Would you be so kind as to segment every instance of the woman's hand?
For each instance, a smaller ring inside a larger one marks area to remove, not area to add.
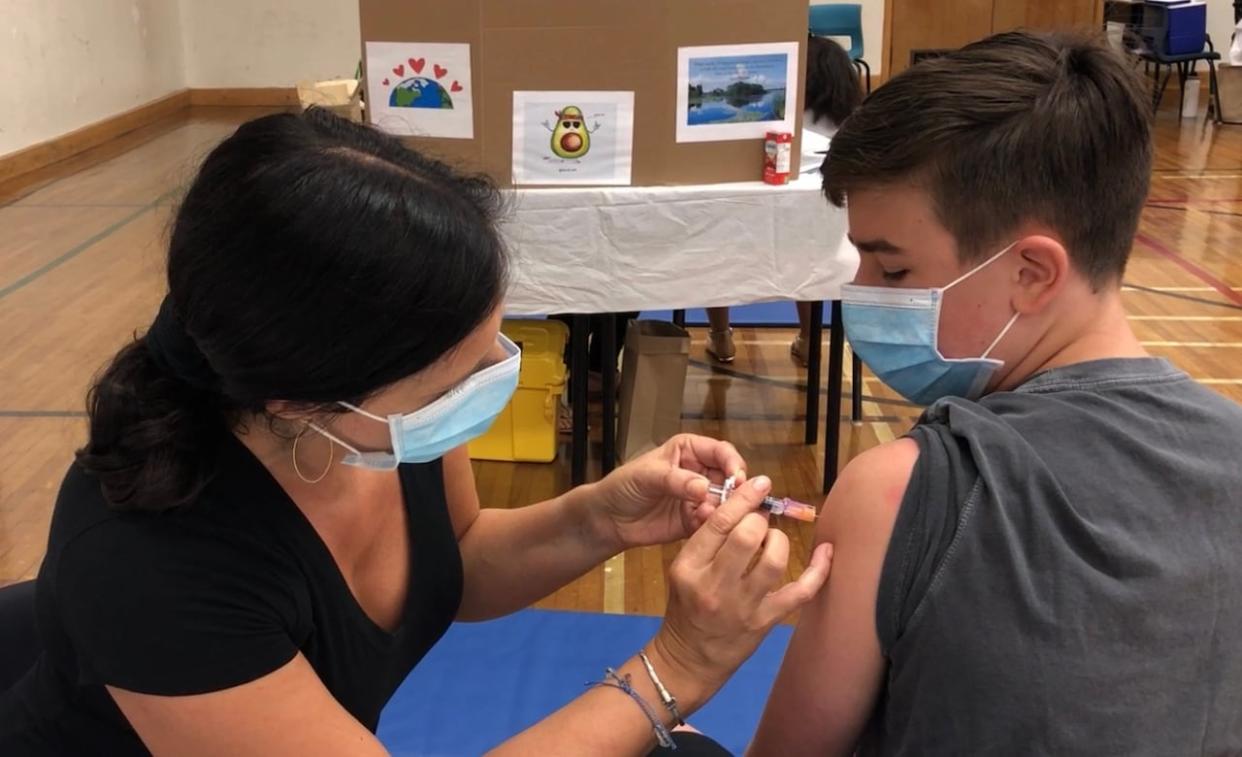
[[[762,476],[738,488],[726,504],[716,510],[705,525],[691,537],[669,569],[670,596],[664,624],[652,644],[653,662],[672,694],[684,702],[687,712],[702,705],[755,650],[772,626],[814,597],[828,578],[832,547],[824,542],[812,554],[809,565],[796,581],[782,585],[789,557],[789,540],[782,531],[769,528],[767,515],[757,508],[772,486],[767,478]]]
[[[596,506],[592,508],[597,532],[618,551],[633,547],[669,543],[687,537],[708,519],[717,508],[708,495],[708,481],[719,484],[731,475],[736,475],[739,482],[744,480],[744,461],[732,444],[700,436],[681,434],[619,468],[595,485]]]
[[[672,565],[669,573],[670,597],[664,624],[646,651],[652,667],[685,718],[702,706],[753,651],[775,623],[816,595],[827,578],[831,553],[827,543],[816,550],[806,571],[796,581],[783,585],[790,543],[781,531],[767,529],[767,517],[757,510],[771,483],[763,477],[739,487],[724,505],[714,509],[706,524],[692,535]],[[626,696],[613,689],[598,686],[495,750],[497,755],[647,754],[654,740],[648,715]],[[669,468],[713,476],[741,463],[730,446],[683,436],[670,442],[673,449],[693,453],[699,443],[710,450],[695,462],[679,457],[675,466],[657,452],[667,477],[676,478]],[[673,712],[662,705],[661,694],[647,674],[645,664],[635,657],[618,666],[617,674],[628,681],[663,726],[673,727]],[[626,475],[641,481],[646,479],[634,471]],[[685,498],[684,489],[672,499]]]

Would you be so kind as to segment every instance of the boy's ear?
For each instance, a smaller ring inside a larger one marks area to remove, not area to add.
[[[1053,300],[1066,284],[1072,272],[1069,253],[1059,241],[1051,237],[1042,235],[1033,235],[1021,239],[1014,246],[1018,256],[1017,281],[1013,304],[1016,311],[1026,316],[1041,312]]]

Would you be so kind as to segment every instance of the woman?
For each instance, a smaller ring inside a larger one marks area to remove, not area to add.
[[[807,69],[805,81],[805,110],[803,118],[803,130],[831,138],[838,127],[862,101],[863,95],[856,68],[848,53],[832,39],[812,35],[807,38]],[[736,351],[733,341],[728,307],[707,308],[710,325],[707,353],[720,362],[729,364],[735,359]],[[802,368],[807,365],[811,302],[797,302],[800,331],[790,347],[791,356]]]
[[[121,350],[90,392],[90,436],[67,475],[57,502],[36,598],[44,655],[0,706],[0,752],[7,754],[383,754],[373,734],[384,701],[453,621],[493,618],[526,606],[624,548],[683,539],[704,522],[672,567],[669,618],[645,653],[685,717],[713,693],[781,616],[807,600],[826,578],[827,555],[821,552],[800,580],[781,588],[789,544],[755,510],[767,483],[756,479],[718,509],[706,503],[706,479],[741,471],[743,461],[727,443],[681,436],[596,484],[519,510],[481,510],[464,444],[487,428],[517,385],[518,349],[498,333],[507,262],[495,229],[496,193],[483,179],[461,177],[377,132],[313,109],[304,114],[267,116],[243,125],[208,156],[176,217],[168,257],[169,292],[149,332]],[[498,751],[640,754],[655,744],[653,722],[627,693],[600,686]],[[662,728],[674,723],[643,663],[632,659],[619,667]]]

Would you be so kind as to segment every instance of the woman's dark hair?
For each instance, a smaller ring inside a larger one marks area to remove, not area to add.
[[[863,94],[857,71],[847,52],[832,39],[811,35],[808,40],[807,59],[807,73],[805,81],[805,100],[816,121],[826,120],[838,126],[858,107],[862,100]]]
[[[120,351],[89,392],[89,441],[76,455],[81,467],[99,479],[106,500],[115,509],[159,511],[192,501],[212,476],[218,439],[247,413],[263,413],[267,401],[282,400],[313,408],[360,401],[392,383],[421,371],[451,350],[492,313],[504,294],[508,260],[494,225],[501,205],[496,189],[485,178],[460,175],[378,131],[313,108],[304,113],[272,115],[247,122],[208,155],[175,217],[168,254],[168,296],[151,330]]]

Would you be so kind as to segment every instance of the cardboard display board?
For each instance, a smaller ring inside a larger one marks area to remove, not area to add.
[[[807,0],[595,0],[574,4],[550,0],[460,0],[449,3],[420,0],[360,0],[362,43],[383,42],[469,43],[474,87],[472,139],[408,137],[410,145],[471,170],[483,170],[503,186],[510,186],[513,157],[513,92],[518,91],[634,91],[633,186],[704,184],[762,180],[763,140],[683,143],[676,142],[677,67],[679,47],[798,41],[798,71],[805,71]],[[787,107],[796,113],[793,173],[798,173],[803,85],[798,80],[795,91],[787,92]]]

